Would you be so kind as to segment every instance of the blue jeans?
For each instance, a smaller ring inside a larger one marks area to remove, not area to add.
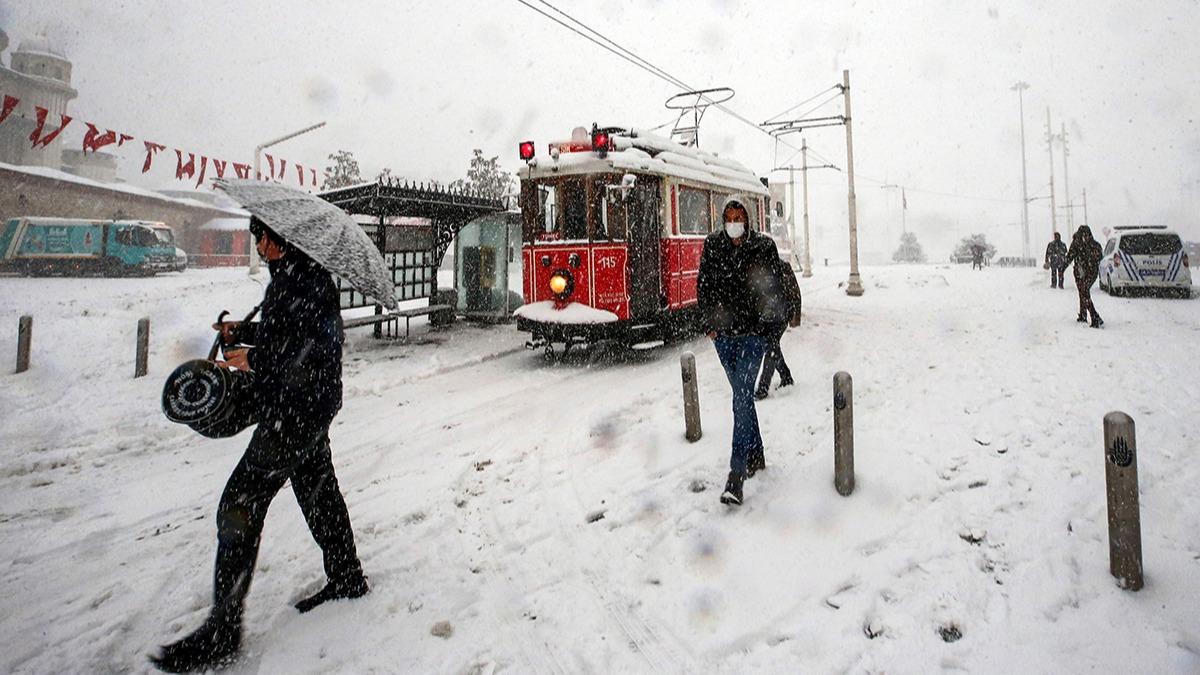
[[[759,335],[741,335],[737,336],[719,336],[714,339],[714,346],[731,386],[734,421],[730,470],[736,474],[745,475],[748,458],[752,452],[763,448],[759,425],[755,407],[754,391],[755,381],[766,350],[767,340]]]

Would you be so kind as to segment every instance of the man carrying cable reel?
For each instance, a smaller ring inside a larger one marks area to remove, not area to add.
[[[271,278],[262,303],[241,322],[224,322],[224,312],[213,327],[219,332],[208,360],[192,360],[175,369],[164,387],[163,406],[168,419],[185,424],[209,438],[229,437],[257,423],[246,452],[227,482],[217,510],[218,539],[213,605],[205,622],[192,633],[167,646],[151,661],[168,672],[189,672],[226,664],[235,659],[240,647],[244,600],[250,585],[267,508],[278,491],[290,480],[302,513],[323,554],[327,583],[319,592],[295,604],[304,613],[329,600],[362,597],[369,589],[357,553],[347,508],[333,469],[328,430],[342,403],[341,363],[343,338],[338,293],[331,271],[391,308],[396,304],[381,256],[362,230],[342,211],[318,198],[279,185],[250,181],[222,181],[217,184],[252,213],[251,228],[259,254],[269,265]],[[256,312],[262,313],[260,322],[250,322]],[[224,359],[215,359],[220,345]]]

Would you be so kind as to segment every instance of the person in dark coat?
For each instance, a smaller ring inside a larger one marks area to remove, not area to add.
[[[1047,246],[1045,257],[1045,266],[1052,271],[1051,287],[1062,289],[1064,273],[1067,266],[1067,258],[1068,250],[1066,244],[1062,242],[1060,233],[1054,232],[1052,241]]]
[[[253,390],[260,421],[243,456],[227,482],[217,510],[218,541],[214,579],[214,602],[207,619],[196,631],[163,649],[153,661],[159,668],[172,672],[186,672],[218,666],[235,658],[240,646],[243,603],[250,586],[266,512],[275,495],[289,480],[313,538],[322,551],[327,584],[319,592],[295,605],[303,613],[329,600],[360,597],[369,591],[356,549],[348,511],[332,465],[328,428],[342,405],[341,361],[343,340],[338,291],[329,272],[254,218],[251,223],[260,256],[267,261],[272,277],[261,306],[261,321],[256,324],[217,324],[226,343],[253,344],[249,349],[227,349],[224,365],[254,372]]]
[[[1074,236],[1066,257],[1065,265],[1074,264],[1074,274],[1079,296],[1079,311],[1077,322],[1086,322],[1090,311],[1091,327],[1098,328],[1104,323],[1097,312],[1090,295],[1090,288],[1097,281],[1099,264],[1103,256],[1102,247],[1093,237],[1089,227],[1085,225],[1079,227]]]
[[[766,329],[767,347],[757,388],[754,397],[759,400],[766,398],[769,394],[770,383],[776,370],[780,373],[780,388],[793,385],[794,381],[781,349],[780,340],[789,325],[799,326],[802,299],[798,282],[790,265],[786,260],[780,259],[776,269],[776,275],[780,285],[779,289],[787,304],[788,320],[770,322]]]
[[[720,502],[728,504],[742,504],[744,480],[766,467],[764,450],[755,407],[754,385],[767,345],[768,326],[788,318],[776,273],[779,258],[776,246],[770,237],[750,229],[749,211],[741,200],[732,197],[727,199],[723,209],[724,228],[707,236],[704,245],[698,277],[698,302],[705,331],[714,342],[714,346],[731,386],[734,421],[729,475]]]
[[[976,244],[970,247],[972,255],[973,269],[977,269],[982,270],[983,268],[985,250],[983,246]]]

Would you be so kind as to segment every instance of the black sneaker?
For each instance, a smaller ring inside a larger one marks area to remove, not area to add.
[[[150,657],[151,662],[162,671],[173,673],[186,673],[229,666],[237,657],[240,646],[241,633],[240,626],[232,626],[215,620],[210,617],[201,627],[179,641],[162,647],[160,655]]]
[[[1079,315],[1078,315],[1076,321],[1082,323],[1086,323],[1087,319],[1085,315],[1081,314]]]
[[[361,576],[354,580],[346,582],[330,582],[322,589],[315,594],[298,602],[294,606],[301,613],[305,613],[329,601],[341,599],[352,599],[361,597],[370,592],[366,576]]]
[[[743,502],[743,485],[745,477],[730,471],[725,488],[720,497],[720,503],[728,505],[741,505]]]
[[[751,453],[747,463],[747,479],[754,477],[757,472],[765,470],[767,467],[763,450],[760,449]]]
[[[1090,326],[1093,328],[1098,328],[1102,327],[1104,323],[1103,320],[1097,317],[1091,322]]]
[[[769,393],[768,389],[760,388],[755,390],[754,397],[757,400],[762,400],[768,397]]]

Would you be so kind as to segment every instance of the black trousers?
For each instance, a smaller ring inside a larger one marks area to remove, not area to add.
[[[776,325],[772,325],[764,335],[764,338],[767,342],[767,349],[764,356],[761,373],[757,389],[763,391],[768,390],[775,371],[778,370],[782,381],[792,380],[792,376],[783,355],[780,344],[780,340],[788,326],[786,322]]]
[[[1100,318],[1095,308],[1090,295],[1091,286],[1095,283],[1097,277],[1084,278],[1076,277],[1076,282],[1079,298],[1079,317],[1088,318],[1089,311],[1091,323],[1096,323]]]
[[[1064,278],[1064,274],[1066,267],[1054,264],[1051,264],[1052,282],[1052,288],[1063,288]]]
[[[245,599],[254,570],[263,526],[269,505],[279,490],[289,480],[312,535],[322,552],[326,575],[330,581],[355,580],[362,576],[347,508],[332,466],[327,425],[314,432],[263,422],[256,429],[245,454],[229,478],[221,498],[217,513],[218,543],[214,579],[214,618],[226,623],[240,624]]]

